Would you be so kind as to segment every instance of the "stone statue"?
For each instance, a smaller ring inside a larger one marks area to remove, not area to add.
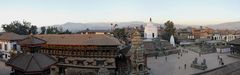
[[[193,62],[193,64],[197,64],[198,59],[196,57]]]
[[[206,59],[203,59],[203,65],[206,65]]]

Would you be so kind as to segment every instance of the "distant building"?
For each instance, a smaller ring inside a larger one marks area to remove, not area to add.
[[[212,39],[213,40],[222,40],[228,42],[233,40],[240,37],[239,36],[239,35],[230,34],[217,33],[213,34]]]
[[[97,75],[98,72],[102,66],[103,66],[109,70],[110,74],[110,75],[114,75],[117,68],[116,65],[115,58],[117,57],[119,49],[119,45],[121,44],[117,39],[112,37],[108,35],[100,34],[91,34],[87,35],[77,34],[56,35],[52,34],[54,35],[35,35],[30,38],[27,38],[21,41],[21,47],[23,48],[24,52],[28,52],[30,50],[28,46],[39,46],[39,50],[35,51],[38,53],[42,53],[47,54],[55,58],[58,62],[57,67],[53,69],[55,69],[56,75],[62,74],[69,75],[79,75],[77,74],[84,75]],[[34,44],[34,43],[38,43],[39,44]]]
[[[239,56],[240,52],[240,38],[238,38],[234,40],[228,42],[227,44],[230,45],[231,49],[231,54],[238,54]]]
[[[19,43],[17,42],[24,39],[25,38],[27,37],[23,35],[19,35],[11,32],[5,32],[1,34],[0,37],[0,53],[2,53],[2,55],[0,55],[1,58],[2,56],[2,58],[7,60],[11,58],[11,51],[12,53],[15,52],[13,53],[21,52],[21,48],[20,45],[16,44]]]
[[[86,29],[88,30],[84,30],[77,33],[81,34],[110,34],[110,31],[106,30],[92,30]]]
[[[150,20],[145,27],[144,32],[144,38],[148,39],[157,38],[158,36],[158,30],[157,26],[156,26],[152,23],[152,19],[150,17]]]
[[[204,38],[211,38],[211,34],[215,31],[212,29],[207,27],[203,28],[202,25],[199,29],[195,28],[192,28],[192,34],[193,34],[195,39]]]
[[[216,51],[219,53],[226,53],[231,51],[231,49],[230,45],[223,45],[219,46],[216,46]]]
[[[191,28],[184,28],[186,29],[181,29],[177,30],[177,34],[178,40],[182,41],[185,40],[190,40],[194,39],[194,35],[192,33]]]

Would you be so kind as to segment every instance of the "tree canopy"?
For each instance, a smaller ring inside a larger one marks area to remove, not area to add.
[[[52,26],[48,26],[46,30],[46,34],[71,34],[72,32],[68,30],[68,29],[64,31],[60,26],[60,28]],[[44,29],[43,28],[43,30],[44,30]],[[43,32],[43,31],[42,30],[42,32]]]
[[[25,21],[21,22],[17,21],[14,21],[9,24],[2,24],[2,27],[4,31],[9,32],[13,32],[17,34],[23,35],[32,34],[37,34],[37,26],[33,25],[30,24],[32,23]]]
[[[164,32],[162,36],[163,39],[166,40],[170,41],[171,34],[172,35],[174,35],[176,30],[175,26],[174,28],[174,23],[173,22],[169,20],[169,22],[168,20],[165,24],[164,22]],[[176,37],[175,36],[175,38],[176,38]]]
[[[46,30],[46,27],[42,26],[44,27],[39,28],[41,29],[41,33],[39,34],[45,34]]]
[[[114,29],[112,33],[113,33],[114,37],[115,37],[119,39],[123,39],[127,37],[126,34],[127,36],[127,34],[124,29],[125,28],[118,28]]]
[[[165,24],[164,22],[165,29],[163,30],[170,35],[174,35],[175,33],[176,28],[174,27],[174,23],[173,22],[169,20],[169,22],[168,20]]]

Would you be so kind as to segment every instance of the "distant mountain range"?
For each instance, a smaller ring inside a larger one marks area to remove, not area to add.
[[[218,24],[212,25],[208,25],[206,26],[214,29],[224,29],[235,30],[240,29],[240,21],[236,21],[238,22],[229,22]]]
[[[71,31],[75,32],[87,29],[87,28],[91,30],[109,30],[113,27],[110,25],[111,23],[100,22],[98,23],[77,23],[67,22],[67,23],[59,25],[54,25],[52,26],[58,27],[62,27],[63,29],[67,29]],[[132,22],[121,22],[116,24],[118,25],[117,28],[128,27],[132,27],[144,25],[146,24],[143,22],[138,21],[134,21]]]
[[[110,30],[112,26],[111,27],[110,23],[101,22],[97,23],[76,23],[69,22],[62,24],[58,25],[54,25],[52,26],[59,27],[60,27],[64,29],[65,30],[67,29],[73,32],[75,32],[87,29],[87,28],[91,30]],[[212,25],[206,25],[203,27],[209,27],[215,29],[240,29],[240,21],[236,22],[230,22],[218,24]],[[143,26],[147,24],[145,22],[137,21],[132,21],[130,22],[120,22],[116,24],[118,25],[117,28],[128,27],[132,27],[139,26],[143,25]],[[198,27],[201,25],[185,25],[175,24],[175,27],[177,28],[181,28],[190,27],[188,26],[193,27]],[[163,24],[154,23],[154,25],[161,26],[163,27]]]

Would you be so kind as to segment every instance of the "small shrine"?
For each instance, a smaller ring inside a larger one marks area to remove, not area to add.
[[[55,65],[57,62],[54,58],[50,56],[45,54],[39,53],[36,52],[38,47],[37,45],[44,43],[44,41],[40,40],[37,38],[31,36],[18,43],[20,44],[24,44],[25,47],[28,47],[29,51],[30,52],[25,52],[17,55],[6,62],[7,65],[12,67],[12,74],[15,75],[48,75],[50,74],[50,70],[51,66]]]
[[[198,63],[198,58],[195,58],[192,62],[191,67],[198,69],[204,70],[208,68],[206,63],[206,59],[202,59],[204,60],[200,63]]]

